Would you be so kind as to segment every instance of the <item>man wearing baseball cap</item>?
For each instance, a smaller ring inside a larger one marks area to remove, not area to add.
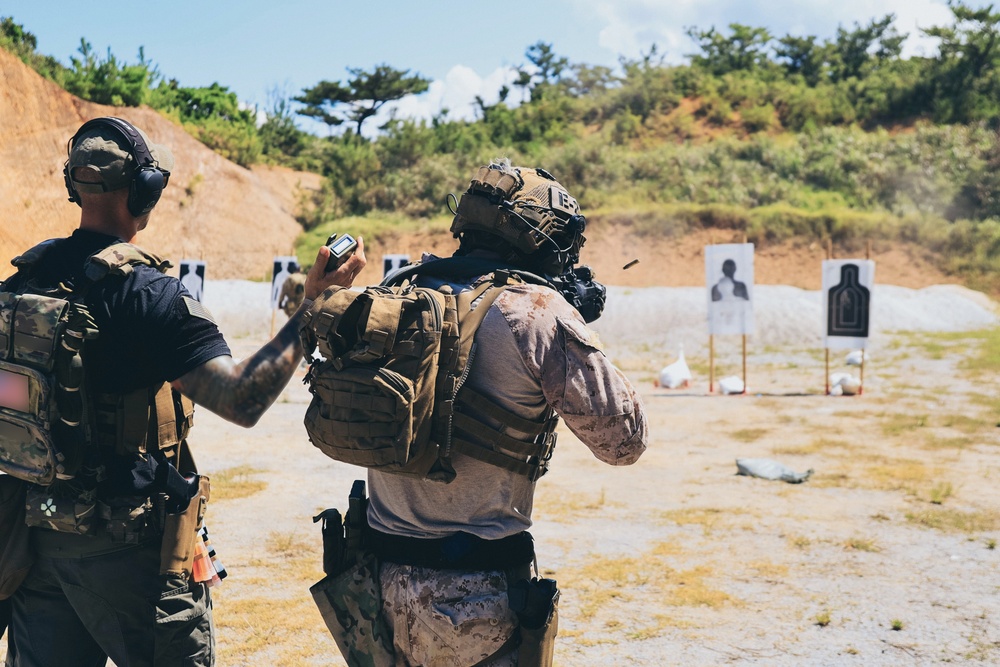
[[[107,117],[89,121],[70,139],[64,177],[70,200],[81,207],[80,227],[69,237],[44,242],[12,260],[18,272],[0,285],[0,374],[29,378],[39,399],[17,405],[21,412],[0,403],[0,469],[22,480],[34,565],[12,596],[7,667],[93,667],[111,659],[120,667],[214,665],[211,601],[203,572],[194,560],[203,540],[198,534],[210,495],[208,480],[196,474],[188,441],[194,402],[239,425],[252,427],[282,391],[303,355],[298,330],[302,311],[331,284],[349,286],[365,264],[362,242],[354,256],[333,272],[324,273],[330,250],[322,247],[305,283],[305,302],[273,340],[238,364],[209,312],[176,279],[162,273],[171,265],[134,244],[168,183],[174,164],[172,153],[125,120]],[[23,446],[14,424],[35,424],[34,440]]]

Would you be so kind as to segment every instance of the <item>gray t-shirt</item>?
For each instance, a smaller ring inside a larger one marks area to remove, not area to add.
[[[577,312],[553,289],[536,285],[519,285],[506,290],[493,305],[476,334],[477,351],[467,383],[513,413],[526,419],[539,420],[549,404],[598,459],[613,465],[629,465],[637,460],[646,447],[646,423],[640,399],[626,378],[602,352],[596,334],[587,327]],[[368,470],[369,499],[369,525],[385,533],[420,538],[440,538],[462,531],[487,539],[499,539],[530,528],[534,484],[525,477],[457,453],[452,458],[457,478],[447,484]],[[510,429],[507,434],[525,439],[525,435]]]

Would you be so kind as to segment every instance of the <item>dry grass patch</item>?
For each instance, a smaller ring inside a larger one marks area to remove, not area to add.
[[[223,586],[214,595],[216,603],[213,614],[219,637],[219,653],[226,656],[226,664],[245,665],[279,664],[291,667],[320,664],[331,664],[331,659],[337,659],[333,664],[342,664],[334,642],[316,642],[317,632],[325,632],[325,627],[317,609],[308,594],[297,588],[289,595],[280,599],[261,596],[239,597],[229,598]]]
[[[638,556],[594,556],[578,567],[563,569],[559,578],[565,590],[571,591],[571,599],[578,604],[578,621],[598,621],[602,630],[612,630],[620,635],[619,639],[610,638],[600,632],[587,633],[587,641],[605,643],[658,635],[665,627],[679,627],[679,620],[667,615],[656,616],[656,623],[638,628],[621,623],[621,618],[631,618],[633,614],[621,614],[622,605],[628,605],[632,608],[653,608],[664,603],[673,606],[705,606],[716,608],[726,604],[739,604],[738,600],[708,582],[715,572],[708,566],[701,566],[680,572],[670,567],[667,559],[676,553],[676,548],[666,543],[660,543]]]
[[[748,568],[752,569],[759,575],[765,579],[772,580],[782,579],[789,573],[789,566],[784,564],[776,563],[769,561],[760,561],[748,564]]]
[[[881,461],[879,464],[867,466],[862,471],[863,479],[871,488],[890,491],[902,490],[908,493],[916,493],[918,489],[926,484],[928,480],[937,475],[938,471],[930,469],[924,464],[918,461],[901,459],[895,460],[887,460],[880,457],[872,457]]]
[[[893,437],[902,435],[916,430],[928,426],[929,422],[928,415],[921,414],[895,413],[882,413],[880,416],[880,425],[884,435]]]
[[[607,500],[605,489],[602,487],[598,493],[585,493],[573,492],[562,489],[558,490],[549,490],[539,493],[535,500],[534,509],[539,519],[566,522],[582,514],[592,518],[594,512],[609,507],[620,505]]]
[[[721,527],[725,517],[729,515],[744,514],[746,510],[725,510],[717,508],[688,508],[684,509],[670,510],[663,513],[665,519],[680,526],[693,525],[698,525],[702,526],[704,534],[709,534],[715,527]]]
[[[809,444],[797,445],[777,445],[772,448],[772,453],[776,455],[811,455],[829,452],[830,450],[837,449],[847,451],[855,448],[846,441],[822,437],[813,439]]]
[[[975,444],[975,440],[969,436],[949,437],[942,437],[928,434],[924,439],[922,443],[923,448],[930,450],[963,450],[971,445]]]
[[[995,427],[996,423],[995,419],[991,416],[981,417],[971,417],[967,415],[959,414],[949,414],[942,417],[941,421],[941,425],[947,428],[951,428],[966,434],[975,434]]]
[[[682,546],[675,542],[660,542],[655,545],[650,552],[653,556],[661,557],[676,556],[681,555],[684,551]]]
[[[927,498],[930,503],[940,505],[948,498],[952,497],[954,490],[952,484],[949,482],[941,482],[929,489],[927,493]]]
[[[319,554],[322,541],[318,533],[315,539],[310,539],[294,531],[288,532],[272,531],[266,541],[266,550],[270,555],[285,558],[311,553]]]
[[[979,510],[967,511],[951,508],[934,508],[917,512],[907,513],[905,518],[913,524],[946,532],[965,533],[974,533],[990,531],[1000,529],[1000,511],[994,510]]]
[[[712,608],[717,608],[736,601],[724,591],[713,587],[707,583],[706,579],[712,575],[712,570],[707,566],[700,566],[693,569],[678,573],[671,578],[673,584],[667,592],[667,603],[679,606],[706,606]]]
[[[212,501],[239,499],[248,497],[267,489],[267,481],[257,479],[255,475],[262,474],[266,471],[243,465],[216,472],[211,475],[211,497]]]
[[[652,639],[661,635],[666,628],[673,627],[677,627],[677,623],[673,618],[660,614],[657,614],[652,618],[653,624],[631,630],[626,634],[626,638],[630,640],[637,641]]]
[[[853,536],[844,541],[844,548],[847,550],[869,552],[879,552],[881,550],[873,539],[866,538],[862,536]]]
[[[253,560],[232,574],[238,580],[239,587],[222,586],[212,591],[216,602],[213,618],[219,629],[219,652],[226,656],[226,665],[287,665],[291,667],[320,664],[343,664],[307,588],[324,576],[321,570],[320,546],[293,534],[272,532],[265,542],[267,556]]]
[[[787,539],[788,543],[793,547],[797,549],[803,550],[808,548],[812,545],[813,541],[811,538],[804,536],[789,536]]]
[[[732,433],[731,437],[741,442],[748,443],[753,442],[758,440],[769,432],[769,429],[759,428],[748,428],[738,430]]]
[[[960,367],[971,375],[976,377],[985,374],[995,374],[1000,371],[1000,328],[994,328],[970,333],[966,333],[966,337],[974,339],[978,342],[977,348],[971,358],[965,359],[960,363]]]

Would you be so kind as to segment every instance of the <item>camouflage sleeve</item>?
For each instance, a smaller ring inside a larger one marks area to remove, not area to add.
[[[602,461],[614,465],[628,465],[634,463],[646,449],[647,425],[641,400],[631,384],[602,351],[597,335],[582,320],[577,312],[558,294],[551,290],[532,286],[508,290],[498,304],[510,324],[526,367],[538,378],[545,400],[563,419],[572,432]]]

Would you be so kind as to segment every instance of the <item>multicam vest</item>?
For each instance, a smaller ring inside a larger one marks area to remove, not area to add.
[[[107,394],[91,391],[88,375],[96,371],[86,365],[88,344],[100,335],[96,325],[84,302],[87,292],[97,283],[110,276],[126,277],[139,264],[164,272],[171,264],[128,243],[117,243],[91,256],[85,265],[86,280],[82,286],[39,287],[32,279],[32,269],[56,241],[45,241],[12,261],[18,270],[17,290],[7,291],[7,283],[0,286],[0,471],[45,487],[57,479],[73,479],[92,447],[113,448],[116,454],[144,453],[155,446],[175,461],[192,422],[193,403],[164,383],[125,394]]]

